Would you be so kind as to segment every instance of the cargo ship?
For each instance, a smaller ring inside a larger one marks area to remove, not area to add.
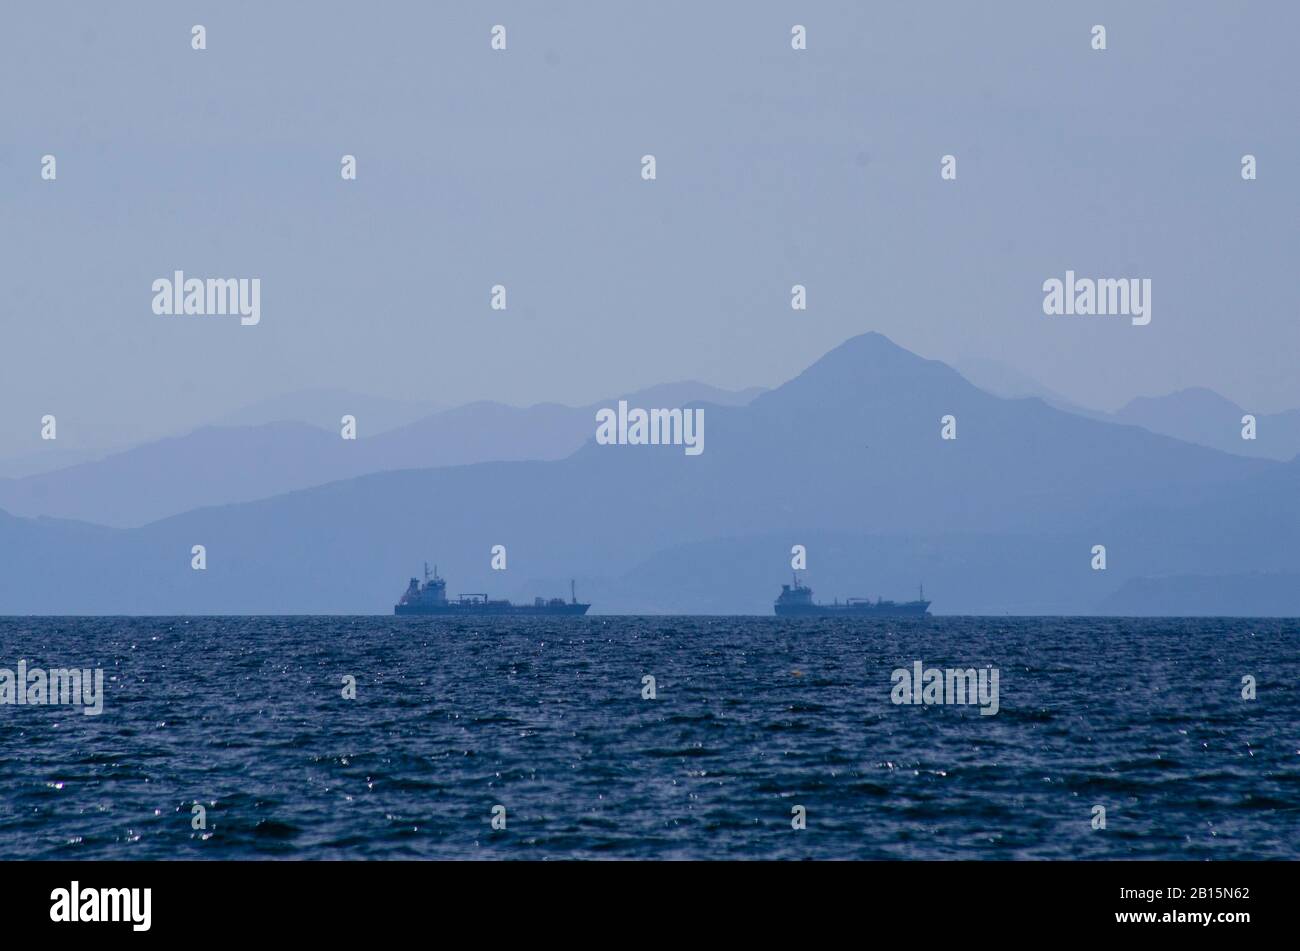
[[[545,599],[537,596],[532,604],[514,604],[507,600],[492,600],[484,593],[459,594],[455,600],[446,598],[446,581],[438,576],[436,566],[431,576],[426,562],[423,582],[412,576],[408,587],[394,608],[394,615],[483,616],[494,615],[529,616],[584,616],[591,604],[577,602],[573,583],[571,580],[571,599],[567,602],[560,598]]]
[[[901,603],[882,599],[848,598],[842,604],[837,600],[832,604],[819,604],[812,601],[812,588],[800,584],[796,573],[793,585],[783,583],[781,593],[773,604],[776,616],[809,617],[881,617],[894,618],[927,616],[931,602],[924,599],[923,585],[920,590],[918,600]]]

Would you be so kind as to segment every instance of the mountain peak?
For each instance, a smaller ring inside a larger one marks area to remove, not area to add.
[[[1185,413],[1225,413],[1229,415],[1240,414],[1243,410],[1232,401],[1213,390],[1203,387],[1190,387],[1163,395],[1136,397],[1115,413],[1119,418],[1140,420],[1152,413],[1180,412]]]
[[[850,353],[860,355],[873,355],[878,357],[922,359],[897,344],[884,334],[874,331],[868,331],[849,338],[826,353],[822,360],[829,358],[838,353]]]
[[[879,332],[868,332],[850,338],[827,353],[795,378],[756,399],[754,405],[777,405],[783,402],[834,404],[847,401],[862,402],[872,394],[920,386],[941,390],[973,387],[955,371],[941,362],[923,358],[900,346]]]

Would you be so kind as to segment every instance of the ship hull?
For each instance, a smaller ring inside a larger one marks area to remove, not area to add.
[[[462,604],[449,602],[439,605],[396,605],[393,614],[400,616],[476,617],[483,616],[584,616],[591,604],[569,603],[561,605],[516,605],[508,603]]]
[[[920,618],[928,616],[929,601],[917,601],[901,603],[869,603],[838,605],[812,604],[792,605],[776,604],[774,609],[776,616],[787,617],[887,618]]]

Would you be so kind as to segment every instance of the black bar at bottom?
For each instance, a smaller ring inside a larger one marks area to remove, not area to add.
[[[796,863],[264,862],[0,862],[6,936],[35,932],[91,938],[115,933],[140,939],[255,937],[284,934],[300,938],[374,937],[394,929],[431,927],[451,939],[445,928],[463,926],[495,940],[513,932],[527,938],[597,929],[610,940],[620,933],[660,941],[689,920],[693,933],[755,931],[767,934],[806,927],[844,926],[860,936],[965,940],[980,932],[988,936],[1169,935],[1181,940],[1196,934],[1222,942],[1284,928],[1296,919],[1291,902],[1295,865],[1288,863],[1077,862]],[[102,916],[120,919],[118,923],[70,919]],[[144,889],[149,889],[146,928]]]

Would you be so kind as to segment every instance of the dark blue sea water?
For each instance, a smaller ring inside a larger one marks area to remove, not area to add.
[[[67,706],[0,706],[0,856],[7,858],[990,858],[1300,858],[1300,621],[938,618],[918,622],[712,618],[620,618],[451,622],[420,618],[280,618],[0,619],[0,667],[103,667],[106,699],[98,718]],[[940,667],[997,667],[1000,711],[985,717],[973,706],[891,704],[891,671],[917,662]],[[205,806],[207,829],[191,828],[195,803]],[[792,829],[794,805],[806,807],[807,829]],[[1092,829],[1094,804],[1106,808],[1106,829]],[[1245,675],[1256,678],[1256,700],[1241,698]],[[357,699],[342,698],[345,675],[356,677]],[[657,698],[642,699],[645,675],[656,677]],[[496,805],[505,806],[506,829],[490,826]]]

